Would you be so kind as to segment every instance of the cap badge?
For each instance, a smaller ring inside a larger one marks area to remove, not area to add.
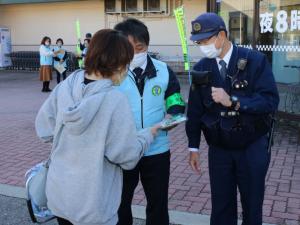
[[[195,32],[199,32],[201,29],[201,24],[197,22],[193,24],[193,29]]]

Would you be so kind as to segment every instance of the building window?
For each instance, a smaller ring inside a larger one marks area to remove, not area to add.
[[[230,0],[210,0],[209,4],[212,10],[215,10],[224,20],[228,29],[230,40],[235,44],[250,48],[254,48],[266,54],[271,64],[275,79],[284,89],[279,90],[281,98],[279,106],[279,111],[289,112],[293,113],[300,114],[300,99],[299,95],[300,85],[300,67],[299,63],[300,53],[300,4],[299,0],[242,0],[238,1]]]
[[[144,11],[160,11],[160,0],[145,0],[143,1],[144,7]]]
[[[114,0],[105,0],[105,12],[115,12],[116,10],[116,1]]]
[[[121,9],[122,7],[122,12],[134,12],[138,11],[138,4],[137,0],[122,0],[122,5]]]
[[[244,0],[238,1],[238,3],[232,0],[228,0],[220,1],[216,0],[216,8],[218,13],[224,20],[229,33],[229,39],[234,43],[240,45],[251,45],[252,40],[253,36],[253,15],[254,13],[253,2]]]
[[[105,6],[105,13],[110,14],[141,14],[145,15],[148,14],[153,16],[155,14],[162,14],[169,15],[168,13],[172,7],[176,3],[178,3],[183,0],[176,0],[172,1],[168,0],[104,0]]]
[[[262,0],[259,4],[259,37],[257,49],[266,53],[271,61],[276,81],[283,83],[298,83],[300,86],[300,68],[299,64],[300,52],[300,1],[278,0]]]

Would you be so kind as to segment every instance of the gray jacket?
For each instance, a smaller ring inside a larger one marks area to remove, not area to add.
[[[122,169],[133,169],[153,140],[153,137],[149,129],[137,132],[130,107],[127,98],[120,92],[114,88],[111,80],[106,79],[93,82],[87,85],[84,84],[84,70],[79,70],[70,76],[63,82],[56,87],[38,112],[35,125],[38,136],[45,141],[53,141],[52,148],[51,162],[47,178],[46,191],[48,202],[48,206],[55,215],[66,219],[77,225],[115,225],[118,219],[117,212],[121,200],[122,182]]]

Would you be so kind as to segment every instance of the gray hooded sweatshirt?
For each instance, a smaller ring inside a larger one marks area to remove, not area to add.
[[[122,186],[122,169],[130,170],[134,168],[153,140],[153,136],[148,128],[137,133],[132,113],[127,98],[120,92],[114,88],[111,80],[106,79],[93,82],[85,86],[84,81],[84,71],[79,69],[56,87],[38,112],[35,125],[38,136],[45,141],[53,141],[51,160],[47,178],[46,191],[48,206],[54,215],[67,219],[76,225],[115,225],[118,219],[117,213],[121,198]]]

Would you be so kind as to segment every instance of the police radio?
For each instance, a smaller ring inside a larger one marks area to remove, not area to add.
[[[248,50],[245,57],[238,58],[237,65],[236,65],[238,70],[236,72],[233,76],[229,76],[231,79],[232,84],[232,88],[236,90],[242,90],[247,88],[248,86],[248,81],[244,79],[244,80],[239,79],[238,76],[239,72],[241,71],[245,71],[248,62],[248,58],[250,50],[248,48]],[[238,47],[237,50],[237,55],[239,54],[238,51]]]
[[[192,81],[192,89],[194,90],[196,88],[200,87],[204,87],[208,85],[212,82],[212,75],[211,71],[199,71],[193,70],[191,71]]]

